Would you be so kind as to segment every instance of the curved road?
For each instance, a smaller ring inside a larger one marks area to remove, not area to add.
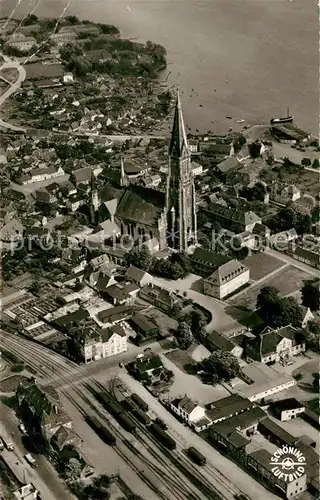
[[[5,69],[16,69],[18,73],[18,77],[16,81],[10,85],[8,89],[0,96],[0,106],[14,93],[19,89],[26,76],[26,72],[23,66],[19,63],[11,60],[7,57],[0,53],[0,56],[6,61],[1,65],[0,70],[1,71]],[[25,128],[13,125],[8,123],[4,121],[0,117],[0,126],[6,129],[9,129],[15,131],[22,132],[26,132]]]

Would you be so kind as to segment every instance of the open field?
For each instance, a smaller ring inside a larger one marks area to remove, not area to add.
[[[64,69],[62,64],[48,64],[34,63],[32,64],[27,64],[25,67],[27,75],[25,79],[36,78],[58,78],[64,74]]]
[[[189,356],[187,352],[182,350],[176,350],[170,352],[166,354],[166,357],[180,370],[186,374],[184,366],[189,364],[193,364],[196,362],[191,358],[193,357]]]
[[[285,296],[301,289],[304,280],[310,278],[309,274],[299,269],[292,266],[290,266],[281,271],[257,286],[253,286],[238,296],[234,301],[230,301],[233,306],[238,306],[245,307],[249,309],[255,309],[257,296],[262,288],[266,286],[271,286],[277,288],[282,296]]]
[[[177,365],[170,360],[165,356],[161,354],[161,358],[165,367],[169,370],[173,371],[176,379],[170,389],[169,398],[182,397],[186,394],[192,399],[199,402],[201,404],[206,404],[210,402],[215,401],[224,397],[229,396],[229,392],[225,388],[220,385],[215,386],[202,384],[201,380],[195,376],[186,374],[179,369]],[[180,356],[180,364],[184,359]]]
[[[262,252],[263,253],[257,253],[252,255],[248,257],[244,260],[244,264],[250,269],[250,278],[255,281],[265,277],[266,276],[282,266],[283,262],[276,258]]]

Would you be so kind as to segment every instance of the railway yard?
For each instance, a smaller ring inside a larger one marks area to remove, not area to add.
[[[39,384],[58,381],[60,389],[58,391],[63,407],[73,419],[75,431],[82,440],[89,461],[97,473],[118,474],[134,492],[148,499],[191,500],[211,499],[232,500],[243,493],[219,468],[220,463],[216,461],[217,452],[206,443],[206,451],[205,464],[199,466],[187,451],[190,446],[196,447],[204,441],[178,422],[181,433],[171,426],[172,417],[169,413],[167,422],[163,422],[155,409],[125,383],[131,378],[124,368],[115,367],[108,370],[103,383],[90,376],[76,380],[74,384],[70,384],[70,374],[85,370],[85,366],[79,366],[43,347],[29,341],[0,331],[0,339],[4,348],[30,364],[30,358],[39,376]],[[267,491],[266,498],[278,498]],[[191,434],[192,440],[186,439],[185,431]],[[247,499],[251,500],[252,496],[246,495]]]

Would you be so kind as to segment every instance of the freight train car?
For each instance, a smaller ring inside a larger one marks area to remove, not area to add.
[[[132,402],[133,400],[139,408],[146,412],[147,411],[149,410],[149,406],[148,405],[138,394],[135,393],[131,395]]]
[[[105,409],[115,416],[123,412],[123,409],[120,404],[119,404],[115,401],[114,401],[107,395],[102,393],[98,396],[101,402]]]
[[[176,442],[170,437],[168,433],[159,427],[156,423],[152,423],[149,428],[156,439],[160,441],[164,446],[170,450],[172,450],[176,448]]]
[[[187,453],[189,456],[196,464],[201,465],[201,466],[206,464],[206,459],[196,448],[192,447],[190,447],[189,449],[188,447]]]
[[[149,416],[142,410],[139,408],[137,408],[132,411],[132,412],[135,417],[142,423],[145,425],[146,425],[150,424],[151,420]]]
[[[121,413],[115,416],[119,424],[127,431],[131,433],[132,433],[135,431],[136,427],[136,425],[134,421],[128,415],[124,413]]]
[[[104,425],[94,416],[87,416],[86,419],[87,422],[90,426],[102,440],[108,444],[108,445],[113,446],[116,444],[116,439],[114,435],[110,432],[108,428]]]

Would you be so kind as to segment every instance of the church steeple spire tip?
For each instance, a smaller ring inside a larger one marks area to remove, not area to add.
[[[175,105],[174,119],[169,150],[169,156],[175,156],[180,158],[189,154],[189,150],[186,133],[184,120],[183,116],[179,90],[177,92],[176,104]]]

